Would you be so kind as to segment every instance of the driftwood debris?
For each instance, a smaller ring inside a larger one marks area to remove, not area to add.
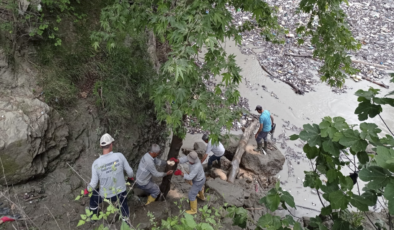
[[[238,173],[239,169],[239,165],[241,161],[241,159],[245,151],[245,148],[247,144],[252,133],[256,127],[257,123],[258,125],[258,120],[254,120],[245,130],[239,142],[239,144],[234,155],[232,162],[231,168],[228,176],[227,181],[231,183],[234,183],[235,178]]]
[[[350,60],[354,63],[359,63],[361,64],[373,66],[378,68],[385,69],[389,70],[390,67],[382,65],[358,60],[352,59]],[[370,82],[380,86],[384,88],[389,88],[389,86],[375,81],[371,78],[367,77],[362,77],[362,79],[363,79]],[[299,55],[286,53],[285,56],[300,57],[309,58],[313,58],[313,56],[311,55],[306,54],[304,55]],[[271,75],[266,69],[264,69],[265,71]],[[291,86],[290,84],[284,81],[286,83],[290,85]],[[294,87],[292,88],[295,90],[296,90]],[[296,92],[297,94],[297,91]]]
[[[372,79],[368,77],[362,77],[362,79],[363,79],[370,82],[378,85],[384,88],[388,89],[389,87],[389,86],[382,83],[377,82]]]

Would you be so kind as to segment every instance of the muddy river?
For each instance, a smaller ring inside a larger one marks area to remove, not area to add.
[[[237,46],[231,40],[225,44],[227,52],[235,54],[238,65],[242,68],[243,81],[239,87],[241,95],[249,100],[251,112],[257,114],[257,112],[253,111],[256,105],[261,105],[264,109],[268,109],[274,116],[275,122],[277,126],[274,137],[277,139],[276,145],[287,158],[282,171],[277,176],[280,180],[283,188],[290,192],[294,196],[297,206],[297,210],[292,210],[292,213],[297,216],[315,216],[322,206],[315,191],[303,187],[304,170],[311,170],[311,163],[302,152],[300,141],[284,141],[284,139],[279,140],[278,136],[282,134],[287,137],[300,131],[294,131],[290,129],[293,127],[302,128],[303,124],[310,123],[320,123],[323,117],[328,116],[340,116],[346,119],[349,124],[358,124],[359,122],[354,112],[357,106],[357,97],[353,94],[359,89],[367,90],[370,86],[381,90],[381,95],[385,95],[390,90],[394,90],[394,84],[389,82],[389,78],[382,80],[385,84],[390,85],[390,89],[386,89],[366,81],[355,82],[351,79],[346,80],[347,93],[340,94],[334,93],[330,87],[324,83],[320,83],[314,86],[315,92],[310,92],[303,95],[295,94],[289,85],[277,80],[271,80],[261,67],[256,59],[253,55],[248,56],[241,53]],[[381,115],[385,120],[389,127],[394,131],[394,120],[392,115],[394,111],[393,107],[384,107]],[[191,147],[195,140],[201,141],[201,135],[194,135],[188,134],[184,144],[185,147]],[[376,123],[380,128],[384,134],[389,132],[378,116],[373,119],[369,119],[368,122]],[[292,154],[302,155],[301,160],[293,159]],[[346,168],[343,173],[346,175],[352,170]],[[354,193],[357,191],[357,187],[355,187]],[[378,210],[379,206],[374,208]]]

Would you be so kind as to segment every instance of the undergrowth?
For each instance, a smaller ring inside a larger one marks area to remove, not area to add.
[[[135,122],[142,124],[146,115],[146,110],[153,110],[149,103],[149,97],[146,92],[149,81],[155,74],[146,51],[146,34],[137,35],[117,34],[117,40],[126,41],[123,46],[119,46],[109,52],[105,49],[97,50],[93,49],[90,38],[92,31],[97,31],[101,9],[109,2],[105,0],[90,2],[71,3],[79,15],[87,14],[90,16],[76,22],[73,15],[65,15],[59,26],[59,31],[65,31],[58,36],[63,40],[62,45],[54,46],[51,38],[43,38],[37,41],[30,41],[36,49],[35,55],[31,56],[36,65],[42,70],[39,79],[39,88],[35,94],[42,94],[42,98],[51,106],[59,110],[69,110],[79,98],[94,97],[101,118],[107,126],[123,125],[131,119]]]

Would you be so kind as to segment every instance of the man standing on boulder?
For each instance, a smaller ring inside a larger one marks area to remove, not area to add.
[[[127,199],[126,184],[124,174],[125,170],[130,180],[133,176],[133,171],[129,164],[122,153],[116,153],[112,152],[114,139],[107,133],[100,138],[100,144],[103,154],[99,158],[95,160],[92,166],[92,176],[91,181],[84,193],[86,195],[92,192],[92,195],[90,199],[90,205],[89,209],[95,214],[98,215],[99,204],[102,203],[103,199],[109,199],[112,203],[119,202],[123,221],[125,221],[130,227],[129,218],[129,209],[127,203]],[[98,190],[95,189],[99,181],[100,185]]]
[[[215,160],[217,160],[219,165],[219,168],[221,168],[221,162],[220,160],[223,155],[224,155],[225,151],[225,149],[221,142],[215,145],[212,145],[211,140],[209,140],[209,136],[206,134],[204,134],[202,138],[202,139],[207,145],[206,153],[201,161],[203,163],[208,156],[208,154],[212,151],[214,154],[208,158],[208,172],[212,167],[212,165]]]
[[[261,105],[257,105],[255,110],[260,114],[261,114],[259,119],[260,125],[259,129],[255,136],[255,137],[257,144],[257,149],[254,150],[260,152],[261,152],[263,148],[266,153],[267,151],[267,136],[269,132],[270,132],[272,128],[272,124],[274,123],[274,119],[273,117],[268,110],[263,110]],[[264,140],[264,149],[262,146],[262,140]]]
[[[191,189],[188,194],[188,198],[190,202],[191,209],[186,211],[186,213],[191,214],[197,214],[197,202],[196,197],[202,200],[205,200],[204,192],[203,189],[206,179],[204,171],[200,160],[196,152],[192,151],[186,156],[176,159],[172,158],[171,160],[182,164],[188,162],[189,164],[189,168],[190,174],[185,174],[179,169],[173,174],[182,176],[186,180],[191,180],[193,183]]]
[[[157,177],[163,177],[167,175],[170,175],[174,172],[171,170],[166,173],[162,172],[158,172],[155,165],[165,165],[166,161],[161,160],[157,158],[160,153],[160,146],[156,144],[152,144],[151,151],[145,154],[140,161],[136,176],[136,186],[142,190],[150,194],[148,197],[147,203],[144,205],[147,205],[155,201],[158,196],[161,192],[159,186],[151,180],[152,176]]]

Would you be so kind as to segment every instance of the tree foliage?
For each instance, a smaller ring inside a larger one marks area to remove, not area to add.
[[[239,45],[242,38],[241,33],[257,27],[261,28],[261,35],[270,41],[279,42],[285,30],[277,23],[276,10],[265,1],[257,0],[204,0],[200,1],[180,0],[176,1],[154,0],[136,0],[131,3],[123,1],[115,3],[103,9],[100,20],[102,29],[92,34],[93,46],[98,49],[103,43],[109,50],[116,46],[118,33],[123,34],[143,33],[147,30],[153,31],[157,38],[163,43],[169,45],[168,60],[163,64],[158,77],[152,77],[150,97],[154,103],[158,118],[164,121],[180,136],[185,135],[184,122],[184,114],[197,119],[197,123],[202,129],[210,132],[212,140],[217,141],[223,127],[230,128],[235,117],[239,110],[228,111],[228,107],[237,103],[240,95],[236,87],[241,82],[240,69],[236,64],[234,55],[227,54],[223,47],[223,42],[231,38]],[[311,15],[307,27],[300,26],[298,32],[312,38],[311,42],[315,47],[314,56],[325,60],[325,64],[321,70],[323,75],[322,79],[327,81],[332,85],[341,85],[345,76],[342,71],[352,74],[355,70],[350,67],[350,59],[346,52],[358,48],[358,44],[354,40],[345,22],[345,15],[338,5],[343,1],[333,1],[303,0],[300,5],[300,10]],[[248,11],[253,14],[252,21],[239,26],[232,23],[233,17],[227,7],[233,7],[240,11]],[[214,80],[216,84],[212,86],[205,84],[209,80]]]

